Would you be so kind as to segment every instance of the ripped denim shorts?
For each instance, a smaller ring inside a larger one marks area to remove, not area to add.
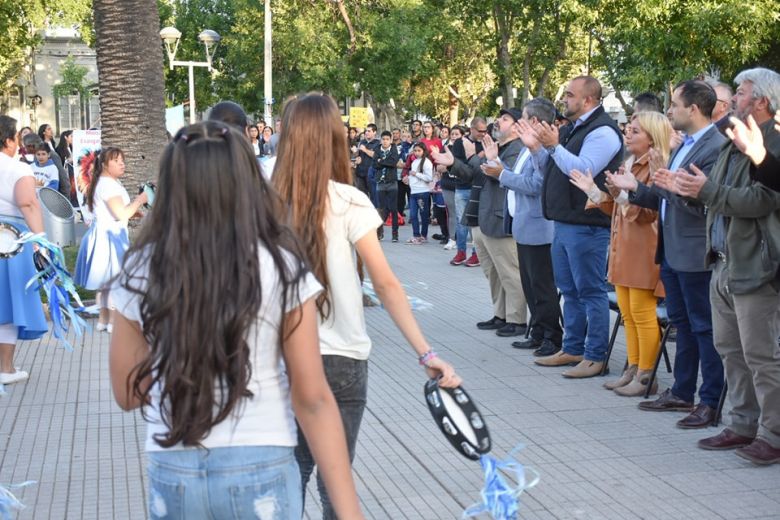
[[[148,452],[149,504],[149,518],[154,519],[192,519],[203,518],[269,520],[300,520],[302,513],[301,479],[292,447],[264,446],[214,448],[209,450],[201,449],[169,450]]]

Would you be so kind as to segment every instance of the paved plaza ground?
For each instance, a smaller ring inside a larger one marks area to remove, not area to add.
[[[432,305],[416,315],[432,346],[455,365],[481,409],[491,431],[495,456],[502,458],[518,444],[526,445],[518,459],[541,474],[541,483],[522,497],[521,519],[780,519],[780,465],[760,469],[730,452],[706,452],[696,448],[696,440],[717,430],[683,431],[673,425],[683,414],[641,412],[635,407],[639,399],[623,398],[601,388],[603,379],[567,380],[560,376],[561,369],[537,367],[530,352],[511,349],[509,340],[476,329],[474,323],[492,316],[487,284],[480,269],[448,266],[451,254],[437,245],[411,246],[387,243],[383,245],[391,264],[411,295]],[[19,519],[146,519],[143,443],[145,428],[139,413],[124,413],[113,403],[108,376],[108,334],[92,332],[71,353],[57,347],[51,338],[20,344],[17,364],[32,373],[28,383],[9,386],[0,401],[0,483],[7,485],[33,479],[38,483],[17,492],[26,506]],[[479,497],[482,477],[479,464],[463,458],[450,447],[431,419],[422,396],[424,377],[415,357],[383,309],[376,307],[365,310],[374,349],[370,360],[369,401],[360,435],[354,470],[361,500],[368,519],[455,519]],[[321,517],[312,485],[306,502],[306,519]],[[614,375],[626,360],[621,333],[611,365]],[[670,376],[661,370],[661,389],[670,384]],[[402,240],[408,237],[409,227],[402,228]]]

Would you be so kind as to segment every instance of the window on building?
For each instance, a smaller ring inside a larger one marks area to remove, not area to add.
[[[65,130],[82,128],[82,105],[80,97],[77,95],[61,96],[57,101],[56,111],[58,134]]]

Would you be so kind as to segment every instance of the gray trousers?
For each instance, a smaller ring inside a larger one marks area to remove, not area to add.
[[[505,320],[510,323],[523,324],[527,323],[527,304],[522,287],[519,271],[519,267],[516,244],[513,238],[509,236],[498,238],[488,236],[481,232],[480,227],[472,227],[472,232],[481,267],[489,283],[492,301],[494,309],[494,315]]]
[[[757,435],[765,440],[774,448],[780,448],[780,349],[777,342],[780,331],[780,293],[769,283],[748,294],[733,295],[727,290],[728,273],[726,264],[718,259],[713,272],[710,288],[714,342],[716,349],[723,360],[729,397],[732,408],[729,412],[730,429],[739,435],[749,437]]]

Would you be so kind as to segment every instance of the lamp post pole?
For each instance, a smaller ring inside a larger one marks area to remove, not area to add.
[[[264,118],[268,125],[273,128],[275,126],[271,123],[273,98],[272,89],[272,17],[270,0],[265,0],[264,5]]]
[[[190,124],[196,123],[196,104],[195,95],[194,72],[194,67],[204,67],[212,72],[212,59],[217,46],[221,39],[220,35],[214,31],[210,30],[204,30],[198,35],[198,39],[204,44],[206,52],[207,61],[203,62],[191,61],[177,61],[174,59],[178,48],[181,32],[172,27],[165,27],[160,31],[160,35],[165,45],[169,60],[169,66],[172,71],[176,65],[188,68],[189,103],[190,111]]]

